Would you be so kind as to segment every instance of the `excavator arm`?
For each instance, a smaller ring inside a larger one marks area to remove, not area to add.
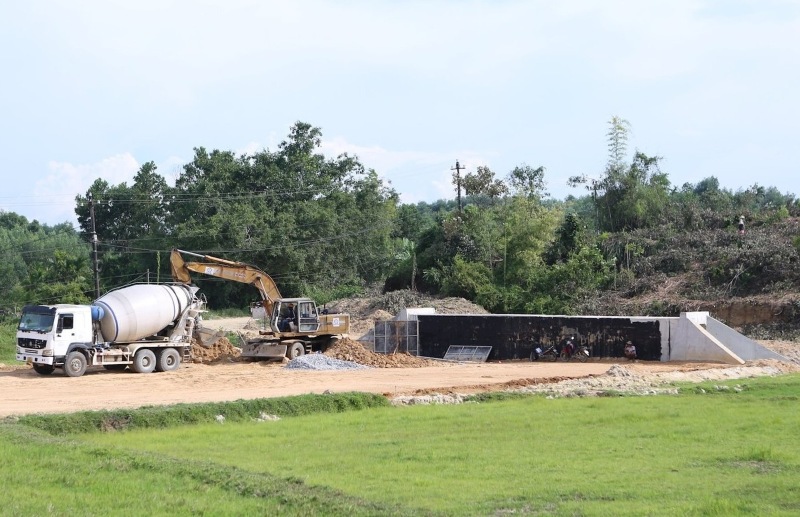
[[[229,280],[252,285],[259,291],[267,318],[271,319],[274,303],[282,297],[273,279],[265,272],[253,266],[244,263],[232,261],[206,255],[198,254],[177,249],[173,249],[170,258],[172,276],[175,281],[187,284],[192,282],[190,272],[200,273]],[[196,257],[202,260],[201,262],[187,262],[183,259],[183,255]]]

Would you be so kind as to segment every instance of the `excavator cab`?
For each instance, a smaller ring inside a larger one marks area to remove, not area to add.
[[[303,334],[316,333],[320,327],[320,320],[315,301],[305,298],[287,298],[274,301],[273,312],[271,322],[271,326],[279,332],[286,333],[298,333]]]

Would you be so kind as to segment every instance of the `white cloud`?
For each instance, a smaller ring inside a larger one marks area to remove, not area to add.
[[[401,195],[401,203],[431,202],[444,198],[453,198],[455,190],[452,184],[452,169],[457,159],[462,168],[462,175],[474,171],[479,166],[490,166],[490,160],[473,151],[431,152],[390,150],[377,145],[367,146],[352,143],[341,137],[323,140],[319,150],[329,159],[344,153],[357,157],[366,169],[374,169],[382,179],[389,182]],[[505,173],[494,171],[500,178]]]
[[[39,177],[38,193],[59,197],[24,206],[17,197],[0,202],[24,207],[23,215],[48,221],[41,214],[64,204],[57,218],[72,217],[73,198],[98,176],[115,184],[132,176],[114,177],[116,166],[132,172],[140,165],[132,156],[93,162],[112,150],[129,149],[144,161],[156,159],[160,172],[173,184],[194,145],[232,149],[238,154],[275,149],[293,120],[303,120],[344,136],[324,139],[322,152],[330,158],[346,151],[377,172],[399,192],[404,203],[455,197],[449,176],[456,159],[470,171],[487,164],[500,178],[519,162],[546,166],[550,192],[581,193],[564,187],[564,177],[602,167],[605,157],[605,123],[612,114],[631,120],[634,132],[630,148],[664,156],[672,182],[696,181],[709,171],[733,186],[750,183],[753,170],[773,171],[788,188],[798,190],[791,154],[800,116],[796,92],[800,83],[800,5],[797,0],[663,0],[602,0],[475,2],[410,0],[406,2],[353,0],[349,2],[252,0],[51,0],[46,11],[29,2],[8,2],[0,8],[0,42],[21,51],[9,57],[21,80],[0,83],[1,98],[13,99],[0,123],[6,191],[27,196]],[[24,156],[70,156],[73,163],[54,162],[47,170],[26,160]]]
[[[44,178],[37,181],[34,188],[34,210],[28,210],[31,219],[36,219],[43,222],[67,221],[75,223],[76,219],[74,212],[76,195],[83,195],[97,178],[101,178],[111,185],[115,185],[125,182],[130,183],[141,164],[129,153],[122,153],[104,159],[96,163],[75,165],[70,163],[53,161],[48,163],[49,172]]]

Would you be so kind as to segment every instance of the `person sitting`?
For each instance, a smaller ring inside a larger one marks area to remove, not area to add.
[[[624,356],[630,360],[635,360],[636,358],[636,349],[634,345],[633,345],[631,341],[627,341],[624,350]]]
[[[296,317],[293,304],[288,304],[284,316],[281,320],[279,326],[279,331],[286,332],[292,330],[292,327],[297,324],[295,322]]]
[[[567,340],[562,350],[562,354],[569,358],[574,354],[576,347],[574,343],[574,337],[570,336]]]

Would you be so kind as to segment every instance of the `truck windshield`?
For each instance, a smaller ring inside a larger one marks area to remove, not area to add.
[[[55,309],[43,307],[25,307],[19,323],[18,330],[23,331],[48,332],[52,329],[55,318]]]

